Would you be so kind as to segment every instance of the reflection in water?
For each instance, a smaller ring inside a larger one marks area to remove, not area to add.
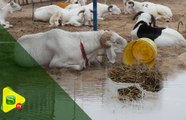
[[[98,70],[92,70],[88,71],[83,71],[80,76],[75,75],[70,77],[72,78],[71,84],[67,76],[64,75],[62,79],[57,81],[71,96],[90,117],[94,120],[101,120],[105,119],[110,120],[186,120],[186,94],[184,93],[186,90],[186,72],[178,73],[174,75],[169,76],[167,81],[164,82],[164,88],[158,93],[145,93],[145,97],[141,100],[136,102],[122,102],[117,99],[117,89],[124,85],[120,85],[113,83],[110,79],[106,79],[105,75],[102,69],[102,72]],[[90,78],[91,75],[91,80]]]

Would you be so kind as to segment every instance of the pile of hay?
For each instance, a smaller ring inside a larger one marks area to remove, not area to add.
[[[118,99],[122,101],[135,101],[141,98],[142,98],[143,94],[142,96],[142,91],[141,91],[137,88],[134,86],[129,86],[131,87],[123,88],[118,89],[118,95],[119,93]]]
[[[157,68],[158,67],[154,67],[150,69],[149,69],[146,64],[136,64],[132,65],[120,64],[116,64],[111,68],[109,69],[108,73],[109,79],[110,77],[112,81],[119,83],[138,83],[142,89],[148,91],[153,92],[157,92],[161,90],[162,88],[163,75],[162,74]],[[119,93],[119,90],[121,93],[121,90],[118,89],[119,97],[119,98],[124,97],[131,96],[132,95],[134,100],[137,100],[135,99],[140,97],[138,97],[140,93],[138,94],[133,94],[133,93],[130,95],[127,93],[127,96],[123,93],[124,94]],[[133,88],[135,87],[131,88],[136,90],[134,91],[137,91],[138,88]],[[126,91],[127,89],[131,89],[130,87],[127,88],[123,90]],[[131,99],[130,97],[129,101]]]

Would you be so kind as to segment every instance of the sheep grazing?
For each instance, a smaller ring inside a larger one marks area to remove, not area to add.
[[[164,20],[168,22],[171,20],[173,15],[171,9],[168,7],[160,4],[156,4],[149,2],[140,2],[132,0],[130,0],[126,2],[126,6],[125,10],[129,13],[131,14],[133,13],[137,13],[141,11],[147,12],[151,14],[158,20]]]
[[[155,42],[157,46],[163,47],[170,46],[178,46],[182,47],[182,46],[186,47],[186,41],[185,39],[180,33],[173,29],[166,27],[168,28],[162,28],[156,27],[155,22],[155,20],[153,16],[148,13],[144,12],[139,12],[139,13],[135,15],[134,19],[138,16],[139,16],[137,21],[132,31],[131,30],[132,39],[134,40],[140,38],[145,37],[149,38]]]
[[[22,9],[22,7],[18,4],[16,3],[12,0],[8,3],[8,4],[1,8],[0,9],[0,26],[1,24],[4,28],[8,28],[14,26],[12,25],[7,21],[5,20],[6,18],[9,14],[15,12],[13,11],[18,11]]]
[[[121,52],[127,43],[126,40],[116,33],[111,31],[106,31],[102,30],[98,31],[74,32],[70,32],[59,29],[52,29],[52,30],[45,32],[35,34],[25,35],[18,39],[18,43],[41,65],[49,65],[49,67],[55,67],[59,68],[64,67],[73,69],[77,70],[81,70],[87,66],[89,61],[93,60],[97,57],[97,53],[102,49],[105,49],[107,57],[111,63],[115,62],[116,55],[115,50],[116,52],[116,44],[118,44],[117,48],[117,50],[118,48]],[[27,55],[20,54],[21,52],[19,45],[15,47],[15,52],[14,50],[15,59],[16,63],[22,66],[29,67],[36,66],[36,64],[32,61],[30,57],[27,57]]]

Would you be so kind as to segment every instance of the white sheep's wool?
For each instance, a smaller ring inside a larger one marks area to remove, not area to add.
[[[4,0],[0,0],[0,8],[2,8],[7,4]]]

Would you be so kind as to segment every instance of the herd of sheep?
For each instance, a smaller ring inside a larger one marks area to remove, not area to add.
[[[62,67],[71,68],[77,70],[81,70],[85,68],[90,63],[96,61],[102,61],[98,58],[98,54],[106,54],[109,62],[114,63],[116,58],[116,53],[122,52],[124,48],[127,44],[127,40],[115,32],[113,31],[101,30],[95,31],[73,32],[65,31],[61,29],[55,29],[57,28],[44,32],[33,34],[25,35],[18,39],[18,43],[41,65],[49,65],[49,67]],[[162,47],[167,47],[172,46],[177,47],[186,47],[186,40],[180,33],[173,29],[167,27],[161,28],[156,25],[156,20],[162,20],[167,22],[171,22],[173,14],[170,8],[166,6],[159,4],[155,4],[151,2],[140,2],[132,0],[123,0],[124,10],[125,14],[134,14],[134,21],[137,17],[137,20],[131,32],[131,39],[135,40],[139,38],[145,37],[149,38],[155,42],[157,46]],[[68,0],[67,2],[72,3],[64,9],[56,4],[45,6],[35,9],[34,14],[34,20],[44,21],[48,21],[51,27],[56,27],[60,25],[65,25],[69,24],[73,26],[82,26],[87,25],[92,26],[93,16],[93,3],[87,4],[87,0]],[[22,9],[22,7],[13,1],[11,1],[2,7],[0,5],[0,23],[4,28],[8,28],[13,27],[9,22],[5,20],[9,13]],[[105,20],[105,16],[111,15],[113,14],[117,15],[121,14],[121,10],[117,5],[113,4],[108,5],[101,3],[97,3],[97,18],[100,20]],[[34,66],[33,62],[29,62],[32,60],[25,59],[25,56],[19,55],[20,51],[19,47],[15,47],[15,59],[17,63],[23,66]]]

